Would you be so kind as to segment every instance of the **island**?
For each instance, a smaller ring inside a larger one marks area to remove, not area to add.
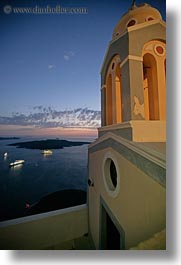
[[[62,148],[67,147],[80,146],[86,144],[90,144],[90,142],[89,142],[71,141],[55,139],[49,139],[45,140],[33,141],[24,142],[20,142],[9,144],[7,145],[11,146],[15,146],[18,148],[36,149],[42,150],[51,149],[64,149]]]
[[[21,138],[18,137],[0,137],[0,140],[17,140]]]

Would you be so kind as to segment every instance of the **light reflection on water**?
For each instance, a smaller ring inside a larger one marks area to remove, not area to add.
[[[52,154],[42,154],[44,158],[46,158],[50,156],[52,156]]]
[[[20,171],[22,169],[23,165],[24,164],[20,164],[12,166],[10,168],[11,171]]]

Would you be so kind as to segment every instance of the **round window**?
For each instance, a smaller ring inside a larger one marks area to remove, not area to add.
[[[103,162],[103,177],[105,186],[107,191],[110,195],[114,197],[118,194],[119,188],[119,171],[118,166],[116,160],[112,155],[108,154],[105,158]]]
[[[127,25],[127,27],[128,27],[132,26],[136,24],[136,20],[133,19],[129,21]]]
[[[114,160],[111,160],[110,165],[110,175],[113,186],[116,188],[117,184],[117,173],[115,165],[113,161]]]
[[[148,17],[147,16],[146,21],[151,21],[155,19],[152,17]]]
[[[164,46],[163,46],[159,44],[158,44],[156,45],[155,45],[154,49],[155,53],[159,56],[164,56],[166,51],[165,50]]]

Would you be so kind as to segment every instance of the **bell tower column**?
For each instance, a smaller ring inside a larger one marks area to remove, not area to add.
[[[106,124],[106,85],[103,85],[101,88],[101,126],[105,126]]]
[[[130,120],[143,120],[145,119],[144,106],[144,93],[142,88],[143,86],[143,61],[142,57],[134,56],[129,55],[129,61],[128,59],[129,67],[129,73],[130,87],[131,115]]]

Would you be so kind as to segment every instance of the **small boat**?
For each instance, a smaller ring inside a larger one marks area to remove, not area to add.
[[[26,203],[25,206],[26,209],[28,209],[32,206],[28,203]]]
[[[5,159],[6,157],[7,159],[8,154],[6,151],[3,155]]]
[[[15,160],[15,162],[10,163],[9,166],[12,167],[16,166],[21,165],[26,161],[23,160]]]
[[[51,155],[53,153],[52,150],[44,150],[43,149],[42,154],[47,155]]]

